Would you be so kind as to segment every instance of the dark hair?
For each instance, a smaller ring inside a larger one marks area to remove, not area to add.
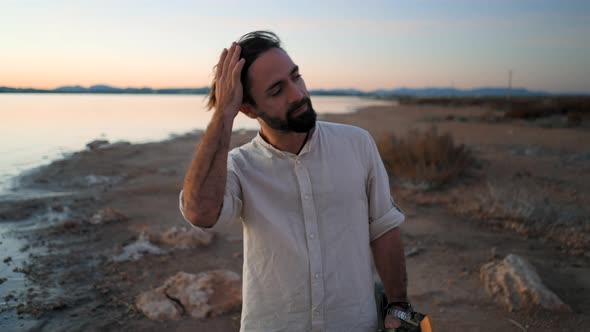
[[[238,41],[241,48],[241,52],[240,57],[245,59],[241,74],[241,81],[243,88],[243,103],[248,103],[254,106],[256,105],[254,100],[250,92],[250,83],[248,75],[249,68],[256,59],[263,53],[273,48],[278,48],[282,50],[280,38],[276,34],[270,31],[253,31],[242,36]],[[216,82],[216,78],[214,78],[212,83],[207,106],[209,110],[215,106],[216,100],[215,92]]]

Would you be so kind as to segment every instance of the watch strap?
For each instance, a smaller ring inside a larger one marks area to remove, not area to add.
[[[412,319],[412,312],[407,311],[403,311],[395,308],[389,308],[387,311],[387,315],[390,315],[401,319],[405,321],[411,321]]]

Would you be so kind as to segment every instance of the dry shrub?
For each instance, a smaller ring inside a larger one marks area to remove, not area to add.
[[[404,138],[399,138],[392,134],[383,135],[377,142],[378,147],[388,173],[392,176],[429,189],[439,187],[449,183],[467,171],[474,162],[473,154],[463,145],[456,145],[451,135],[447,133],[440,135],[435,127],[425,131],[413,130]]]
[[[553,240],[571,254],[580,254],[590,249],[590,225],[587,221],[588,209],[575,203],[553,199],[539,186],[528,186],[511,182],[500,182],[488,179],[486,188],[482,191],[472,191],[469,196],[463,196],[461,200],[454,202],[450,207],[458,214],[484,220],[491,224],[514,231],[527,237],[541,237]]]
[[[558,115],[569,117],[573,117],[572,121],[569,125],[574,126],[579,125],[583,116],[590,113],[590,98],[586,97],[564,97],[528,98],[515,99],[510,102],[512,108],[506,113],[504,117],[516,119],[533,119]]]
[[[401,105],[436,105],[446,107],[454,108],[466,106],[472,106],[488,108],[495,111],[503,111],[503,119],[508,120],[521,119],[528,120],[532,120],[549,117],[563,117],[566,124],[553,124],[549,126],[564,127],[575,127],[582,126],[586,127],[590,117],[590,96],[513,96],[509,98],[507,96],[473,97],[416,97],[403,96],[395,98]],[[481,119],[496,122],[503,120],[497,115]]]
[[[546,100],[524,101],[514,101],[511,106],[511,109],[505,113],[505,117],[509,118],[518,119],[532,119],[554,115],[559,114],[563,114],[567,113],[567,110],[563,110],[555,100],[547,99]]]

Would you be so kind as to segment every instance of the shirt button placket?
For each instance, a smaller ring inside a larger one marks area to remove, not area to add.
[[[295,171],[300,191],[302,195],[303,213],[305,231],[308,235],[307,248],[310,265],[311,287],[312,331],[322,331],[324,326],[323,317],[324,291],[324,287],[322,277],[323,269],[321,245],[320,241],[316,240],[318,232],[317,216],[313,202],[311,180],[307,171],[300,160],[296,160]]]

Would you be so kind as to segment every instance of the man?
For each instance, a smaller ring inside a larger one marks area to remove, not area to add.
[[[316,115],[298,67],[281,47],[277,35],[266,31],[255,31],[245,35],[228,49],[224,49],[218,62],[208,106],[214,109],[211,121],[202,139],[186,175],[180,198],[181,210],[186,220],[197,227],[208,228],[242,218],[244,237],[243,296],[241,331],[376,331],[378,319],[375,303],[371,253],[390,303],[399,312],[407,310],[405,261],[398,227],[405,218],[391,198],[388,177],[375,145],[369,133],[357,127],[316,121]],[[250,143],[228,152],[233,122],[239,111],[260,122],[260,133]],[[385,328],[400,326],[396,317],[387,316]]]

